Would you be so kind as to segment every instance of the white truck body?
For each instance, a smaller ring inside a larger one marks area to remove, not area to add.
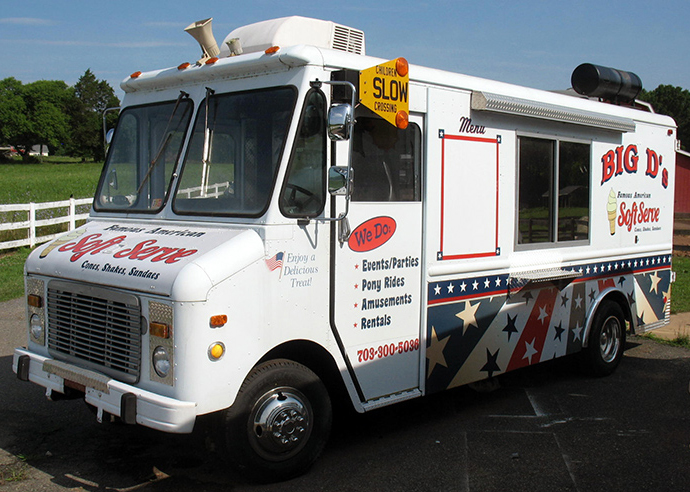
[[[633,108],[410,65],[409,70],[409,127],[401,131],[360,107],[351,141],[327,141],[324,114],[334,100],[329,83],[337,73],[353,74],[384,62],[362,54],[289,42],[283,23],[320,22],[296,18],[270,23],[281,38],[279,51],[265,54],[261,38],[251,42],[261,50],[230,57],[226,42],[213,62],[137,74],[123,80],[124,105],[89,222],[32,254],[26,264],[29,329],[27,347],[15,350],[14,369],[20,377],[47,387],[48,394],[78,392],[100,412],[168,432],[192,432],[197,416],[232,408],[246,379],[260,363],[285,358],[310,368],[327,386],[342,385],[357,412],[500,375],[511,370],[607,343],[591,337],[597,309],[605,303],[617,303],[631,331],[644,331],[669,321],[676,131],[671,118]],[[349,166],[354,168],[352,198],[326,193],[326,172],[330,166]],[[142,131],[144,121],[165,128],[165,144],[152,144],[146,157],[143,144],[117,147],[129,132]],[[293,178],[299,165],[315,175],[303,181],[319,189],[305,196]],[[124,171],[127,152],[144,163],[135,179]],[[305,131],[313,107],[322,128]],[[261,122],[251,119],[252,106],[267,114]],[[352,232],[339,240],[340,225],[348,221]],[[133,179],[142,185],[118,194]],[[193,162],[199,172],[187,180]],[[145,111],[162,113],[145,120]],[[225,178],[213,172],[224,166]]]

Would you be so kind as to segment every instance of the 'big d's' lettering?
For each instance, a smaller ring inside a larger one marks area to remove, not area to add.
[[[645,174],[650,177],[654,178],[658,175],[659,169],[662,165],[662,156],[659,156],[655,151],[651,149],[647,149],[647,168]]]
[[[626,147],[622,146],[618,146],[615,150],[610,150],[602,156],[602,185],[615,176],[621,175],[624,173],[633,174],[637,172],[639,159],[637,145],[631,144]]]

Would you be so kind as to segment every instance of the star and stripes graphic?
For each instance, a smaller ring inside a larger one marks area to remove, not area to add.
[[[280,268],[282,277],[282,272],[284,252],[279,252],[267,259],[265,259],[266,266],[268,267],[269,271],[274,271]]]
[[[633,259],[605,264],[589,264],[576,267],[583,275],[568,284],[546,282],[533,284],[520,290],[510,292],[508,275],[495,275],[491,277],[463,278],[429,283],[428,290],[426,389],[429,393],[472,382],[540,362],[574,353],[582,349],[587,320],[599,298],[614,289],[625,295],[639,325],[649,326],[664,322],[670,297],[670,256]]]

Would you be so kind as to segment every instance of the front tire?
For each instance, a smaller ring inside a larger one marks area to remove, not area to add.
[[[232,407],[224,411],[223,417],[226,449],[233,462],[239,466],[241,472],[258,481],[281,481],[304,473],[318,457],[323,449],[329,435],[332,421],[332,409],[328,392],[318,376],[305,366],[289,360],[280,359],[266,362],[254,368],[244,382]]]
[[[625,316],[619,304],[609,300],[604,300],[598,308],[594,316],[588,345],[580,355],[581,366],[585,373],[592,376],[607,376],[614,372],[621,361],[624,349],[626,332]]]

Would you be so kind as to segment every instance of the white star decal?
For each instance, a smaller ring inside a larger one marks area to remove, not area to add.
[[[476,279],[475,280],[472,284],[473,288],[473,290],[477,290],[478,288],[479,283],[478,283]]]
[[[467,291],[466,290],[466,288],[467,284],[463,281],[461,285],[460,285],[462,293],[463,292]]]
[[[496,285],[496,287],[500,287],[501,285],[501,280],[498,276],[495,281]]]
[[[576,340],[581,339],[581,335],[582,327],[579,326],[579,321],[578,323],[577,321],[576,326],[573,330],[574,340]]]
[[[658,285],[661,279],[662,278],[658,277],[656,270],[650,277],[652,284],[650,288],[650,292],[654,291],[653,292],[658,294]]]
[[[484,288],[487,288],[487,290],[490,286],[490,281],[487,277],[487,279],[485,279],[484,284]]]
[[[531,363],[532,365],[532,357],[539,352],[534,348],[534,344],[536,340],[537,339],[533,339],[530,343],[525,342],[525,354],[522,359],[528,359],[530,365]]]
[[[441,293],[441,289],[440,285],[437,284],[434,288],[434,291],[435,295],[440,295]]]
[[[432,325],[432,332],[431,343],[429,347],[426,351],[426,356],[429,362],[427,377],[430,376],[436,365],[441,365],[447,368],[447,364],[443,352],[444,349],[449,340],[450,336],[448,336],[442,340],[438,340],[438,337],[434,327]]]
[[[544,318],[545,320],[548,316],[548,314],[546,310],[546,306],[542,307],[539,307],[540,313],[538,317],[538,320],[542,322],[543,325],[544,323]]]
[[[480,304],[480,302],[475,303],[477,304],[472,305],[468,300],[465,304],[465,309],[459,313],[456,314],[456,316],[463,321],[463,335],[466,331],[466,329],[473,325],[478,328],[478,326],[475,315]]]
[[[454,285],[451,283],[450,283],[447,288],[448,288],[448,293],[453,293],[454,289]]]

